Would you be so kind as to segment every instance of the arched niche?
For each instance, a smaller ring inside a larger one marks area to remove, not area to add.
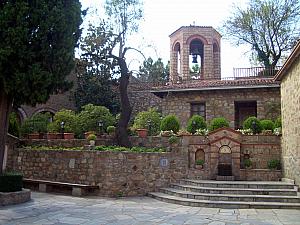
[[[192,40],[191,41],[189,45],[189,66],[191,78],[197,79],[201,78],[201,76],[204,64],[204,44],[202,40],[197,38],[196,38]]]
[[[197,151],[196,149],[195,156],[195,161],[200,160],[204,160],[205,162],[205,153],[203,149],[198,149]]]

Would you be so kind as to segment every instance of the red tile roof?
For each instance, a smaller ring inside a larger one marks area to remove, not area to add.
[[[279,82],[276,81],[272,78],[245,78],[243,79],[239,78],[241,79],[229,80],[197,80],[189,81],[181,83],[169,84],[162,86],[153,87],[151,92],[160,92],[179,91],[202,90],[206,90],[227,89],[242,89],[249,88],[247,89],[255,88],[274,87],[278,87],[280,86]]]

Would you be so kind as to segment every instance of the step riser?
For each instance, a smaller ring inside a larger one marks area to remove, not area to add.
[[[227,184],[201,183],[194,182],[188,181],[180,181],[180,184],[186,185],[190,185],[200,187],[219,188],[244,188],[263,189],[294,189],[294,186],[292,185],[278,185],[254,184],[256,185],[250,184]]]
[[[184,187],[177,185],[171,185],[172,188],[176,188],[177,189],[186,191],[202,193],[221,194],[229,194],[248,195],[268,195],[293,196],[297,196],[297,192],[295,191],[273,191],[269,191],[251,190],[253,191],[245,190],[218,190],[204,189],[206,188],[200,189],[196,188]]]
[[[274,205],[251,205],[246,204],[240,205],[242,204],[230,204],[204,203],[191,202],[181,201],[170,199],[163,198],[156,196],[150,194],[150,196],[155,198],[155,199],[169,203],[178,204],[186,206],[199,207],[206,207],[219,208],[238,209],[254,208],[269,209],[273,209],[277,208],[284,209],[300,209],[300,206],[288,206],[280,205],[282,206]]]
[[[177,193],[175,192],[162,189],[161,191],[164,193],[174,196],[191,199],[205,200],[218,201],[233,201],[252,202],[279,202],[296,203],[300,203],[299,198],[291,199],[278,198],[274,198],[254,197],[234,197],[230,196],[226,197],[212,196],[199,196],[191,194],[187,194]]]

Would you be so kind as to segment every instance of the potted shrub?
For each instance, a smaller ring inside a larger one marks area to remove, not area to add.
[[[88,139],[88,136],[91,134],[96,134],[96,132],[94,131],[87,131],[89,132],[85,132],[84,135],[85,139]]]
[[[145,129],[139,128],[141,129],[136,129],[136,131],[139,137],[143,138],[147,137],[148,133],[148,131],[149,130]]]
[[[106,131],[107,131],[108,134],[114,136],[115,135],[116,127],[114,126],[108,126]]]
[[[274,128],[274,124],[272,120],[264,119],[266,120],[262,120],[260,121],[262,129],[263,130],[268,130],[268,131],[270,130],[271,132],[271,134]]]
[[[160,134],[159,133],[159,128],[161,120],[160,115],[155,109],[151,108],[146,111],[139,112],[135,118],[134,121],[133,128],[135,128],[138,133],[138,135],[140,134],[144,136],[146,133],[145,129],[146,129],[148,134],[152,136]]]
[[[39,139],[44,137],[44,135],[47,131],[47,126],[49,122],[49,114],[45,114],[39,113],[30,118],[26,119],[23,124],[22,124],[20,129],[22,136],[26,136],[30,139]]]
[[[21,191],[23,186],[23,176],[21,173],[17,172],[5,172],[1,174],[0,175],[0,192],[14,192]]]
[[[281,169],[281,165],[280,160],[276,159],[271,159],[273,160],[268,161],[268,168],[274,170],[279,170]]]
[[[245,159],[244,161],[244,165],[246,169],[248,169],[252,167],[252,161],[249,159]]]
[[[205,162],[203,159],[199,159],[195,161],[195,168],[198,169],[203,169],[203,166]]]
[[[95,146],[96,138],[97,138],[95,134],[89,134],[87,138],[87,139],[89,142],[89,143],[91,146]]]
[[[243,128],[244,130],[249,129],[251,129],[254,135],[255,134],[259,134],[262,130],[261,122],[255,117],[253,116],[249,117],[243,122]]]
[[[179,119],[174,115],[168,115],[162,119],[160,126],[161,131],[172,131],[176,134],[179,130],[180,126]]]
[[[225,127],[229,127],[229,122],[223,117],[218,117],[213,119],[212,119],[210,123],[209,130],[209,131],[213,131],[220,128]]]
[[[198,129],[206,129],[207,126],[205,121],[203,117],[199,115],[193,115],[189,120],[187,124],[187,131],[193,134],[195,134]]]

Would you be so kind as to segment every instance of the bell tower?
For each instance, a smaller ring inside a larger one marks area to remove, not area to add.
[[[208,26],[194,26],[185,26],[181,27],[170,35],[170,80],[175,82],[180,81],[198,79],[221,79],[221,75],[220,46],[221,35],[212,27]]]

